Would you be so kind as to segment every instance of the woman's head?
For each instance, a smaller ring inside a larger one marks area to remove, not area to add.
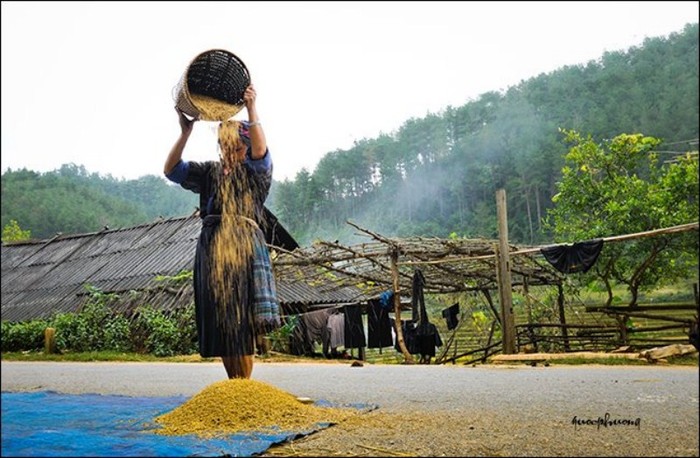
[[[246,153],[250,145],[250,139],[243,123],[235,120],[229,120],[220,122],[218,132],[218,142],[220,150],[221,159],[225,166],[238,162],[242,162],[245,158]]]

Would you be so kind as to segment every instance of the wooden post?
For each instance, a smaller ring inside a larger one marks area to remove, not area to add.
[[[56,352],[55,328],[47,327],[44,332],[45,346],[45,354],[55,354]]]
[[[512,305],[512,287],[509,252],[507,216],[506,195],[504,189],[499,189],[496,194],[499,235],[499,241],[497,251],[497,267],[499,291],[501,307],[501,318],[503,337],[503,354],[511,354],[515,353],[515,329]]]
[[[564,298],[563,289],[562,285],[558,285],[558,306],[560,318],[560,322],[562,326],[562,336],[564,343],[564,348],[566,352],[570,351],[570,345],[566,323],[564,304]]]
[[[529,278],[524,276],[523,281],[523,293],[525,296],[525,302],[527,310],[527,332],[530,343],[534,352],[538,352],[538,345],[537,338],[532,326],[533,322],[532,309],[532,299],[529,293]]]
[[[527,309],[527,313],[528,325],[532,325],[532,301],[529,292],[529,278],[524,276],[523,281],[523,292],[525,296],[525,302]]]
[[[391,264],[393,288],[395,327],[396,336],[399,347],[404,357],[404,362],[408,364],[413,364],[414,362],[413,358],[406,346],[403,335],[401,323],[401,310],[399,283],[398,254],[395,249],[391,254]]]

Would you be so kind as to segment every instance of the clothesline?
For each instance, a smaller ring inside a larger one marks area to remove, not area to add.
[[[344,307],[348,305],[357,305],[357,302],[350,302],[337,304],[330,306],[326,306],[324,303],[322,306],[310,311],[294,314],[285,315],[281,315],[281,317],[286,318],[294,316],[300,316],[305,315],[323,310],[335,309]]]
[[[698,230],[699,222],[696,222],[665,228],[623,235],[599,238],[594,240],[600,240],[603,242],[615,242],[651,236],[668,233],[673,233],[684,232],[692,230]],[[493,254],[469,257],[456,257],[447,259],[428,261],[399,261],[398,264],[405,265],[430,265],[471,260],[481,260],[494,258],[497,254]],[[550,244],[509,252],[509,256],[538,253],[543,249],[565,244]]]

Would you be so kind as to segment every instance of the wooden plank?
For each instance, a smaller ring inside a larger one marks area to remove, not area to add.
[[[625,306],[586,306],[585,308],[586,312],[605,312],[607,311],[624,313],[638,311],[657,311],[680,310],[697,310],[699,306],[689,303],[670,303],[666,304],[639,304],[635,307]]]
[[[498,363],[507,362],[530,361],[544,361],[562,359],[578,358],[589,359],[605,359],[609,358],[632,359],[641,359],[639,353],[618,353],[596,352],[587,352],[552,353],[511,354],[504,354],[496,355],[490,358],[488,362]]]
[[[696,353],[698,350],[693,345],[685,344],[674,344],[663,347],[658,347],[640,352],[640,356],[650,361],[654,361],[664,359],[673,356],[679,356]]]

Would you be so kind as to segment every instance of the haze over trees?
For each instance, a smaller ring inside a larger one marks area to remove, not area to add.
[[[386,236],[434,236],[497,237],[495,190],[505,188],[508,199],[509,237],[514,243],[537,244],[565,236],[545,224],[548,212],[555,207],[554,197],[569,177],[564,169],[570,145],[564,132],[576,132],[596,146],[621,135],[652,137],[659,141],[652,148],[664,162],[697,150],[699,118],[698,24],[689,24],[681,31],[665,37],[647,38],[641,46],[603,54],[599,59],[536,76],[502,92],[490,91],[460,106],[408,120],[395,132],[356,141],[352,148],[328,152],[313,170],[301,170],[293,179],[274,183],[267,203],[285,227],[303,246],[321,238],[349,243],[358,241],[348,220]],[[166,182],[161,176],[146,176],[134,181],[88,173],[81,165],[69,164],[46,174],[12,169],[2,174],[2,228],[15,221],[19,231],[29,231],[34,239],[50,238],[57,233],[83,233],[150,222],[158,218],[191,215],[198,204],[196,196]],[[688,216],[680,213],[655,223],[680,225]],[[635,232],[637,225],[618,225],[605,230]]]

